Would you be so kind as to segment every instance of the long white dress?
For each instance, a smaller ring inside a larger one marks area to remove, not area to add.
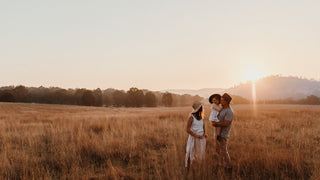
[[[202,160],[204,159],[206,143],[206,138],[202,138],[200,139],[193,136],[189,134],[189,135],[186,148],[185,167],[188,167],[188,160],[190,157],[190,162],[194,161],[195,160]],[[203,123],[204,123],[203,119],[199,120],[197,120],[192,114],[191,116],[193,117],[193,121],[191,125],[191,131],[197,135],[204,135]]]

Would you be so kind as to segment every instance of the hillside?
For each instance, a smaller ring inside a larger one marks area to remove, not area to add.
[[[256,95],[258,100],[284,99],[286,98],[299,99],[307,97],[305,96],[313,95],[320,96],[320,83],[319,81],[304,79],[293,77],[270,76],[258,80],[255,84],[256,90]],[[248,81],[247,83],[239,85],[233,88],[228,89],[227,91],[232,94],[239,95],[246,98],[251,99],[252,83]]]
[[[168,92],[181,95],[186,94],[194,95],[198,95],[205,98],[210,96],[211,94],[216,93],[222,93],[226,91],[226,89],[220,88],[205,88],[197,90],[183,89],[174,89],[164,90],[160,92],[164,92],[168,91]]]
[[[304,98],[310,95],[315,95],[320,97],[320,81],[314,80],[305,79],[294,77],[272,76],[268,76],[260,79],[255,82],[256,90],[256,94],[257,100],[285,99],[286,98],[299,99]],[[210,96],[211,94],[216,93],[222,93],[227,92],[234,95],[238,95],[251,100],[252,94],[252,84],[249,80],[248,82],[240,84],[231,88],[226,89],[218,88],[210,88],[195,90],[167,90],[170,92],[180,94],[185,94],[198,95],[206,98]]]

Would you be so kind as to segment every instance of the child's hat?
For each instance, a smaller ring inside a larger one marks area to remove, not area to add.
[[[192,113],[196,113],[202,106],[203,105],[203,101],[194,101],[192,106],[193,110]]]

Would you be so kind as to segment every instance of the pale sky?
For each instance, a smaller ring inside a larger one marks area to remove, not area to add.
[[[320,80],[320,1],[303,0],[203,0],[199,1],[181,0],[164,0],[160,1],[150,0],[116,0],[112,1],[104,0],[99,1],[93,0],[20,0],[0,1],[0,86],[17,85],[74,88],[104,89],[108,88],[127,89],[134,87],[153,90],[179,89],[227,88],[248,80],[251,74],[261,77],[276,74],[299,76]]]

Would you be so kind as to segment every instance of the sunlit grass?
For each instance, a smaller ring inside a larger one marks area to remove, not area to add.
[[[65,179],[167,179],[180,179],[186,178],[205,179],[316,179],[320,176],[320,126],[320,106],[292,106],[277,105],[269,106],[257,105],[255,110],[250,106],[239,105],[234,107],[235,115],[229,145],[229,151],[232,161],[233,170],[229,174],[220,167],[216,158],[213,154],[214,148],[213,129],[206,120],[208,137],[206,155],[206,162],[199,167],[194,167],[187,175],[184,167],[185,147],[188,135],[185,131],[187,117],[192,109],[188,107],[182,108],[104,108],[54,105],[0,103],[0,175],[6,179],[48,179],[52,178]],[[204,113],[208,118],[209,106]]]

